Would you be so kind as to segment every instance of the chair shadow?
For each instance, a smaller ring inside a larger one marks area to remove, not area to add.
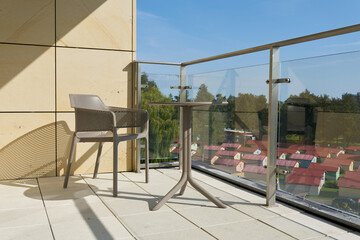
[[[57,176],[60,172],[64,172],[66,167],[73,134],[65,121],[58,121],[58,122],[48,124],[33,130],[25,134],[9,143],[0,150],[0,165],[2,166],[0,169],[0,179],[4,180],[11,179],[20,179],[42,177]],[[85,153],[80,156],[74,163],[72,169],[72,173],[95,153],[98,148],[98,143],[97,143],[90,146]]]

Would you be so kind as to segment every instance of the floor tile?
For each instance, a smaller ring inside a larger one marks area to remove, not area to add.
[[[143,192],[141,193],[133,193],[121,194],[116,198],[105,198],[104,200],[106,204],[116,215],[121,217],[124,216],[140,214],[151,212],[151,210],[156,204],[157,199]],[[165,205],[157,211],[169,211],[170,209]]]
[[[252,240],[268,240],[273,239],[280,240],[284,240],[295,239],[290,236],[285,234],[284,233],[273,228],[256,220],[249,221],[236,223],[227,224],[208,227],[205,227],[205,230],[214,236],[219,239],[231,239]]]
[[[42,208],[43,206],[43,202],[40,195],[37,195],[33,196],[1,196],[0,199],[0,210],[18,209],[25,208]]]
[[[204,227],[208,226],[219,225],[236,222],[240,223],[241,222],[254,219],[236,210],[229,207],[225,208],[211,207],[206,206],[204,207],[200,207],[183,209],[177,210],[180,214],[194,223],[200,227]]]
[[[107,217],[103,218],[95,218],[83,220],[71,220],[51,225],[53,229],[54,235],[56,240],[67,240],[72,239],[76,240],[80,239],[93,240],[106,240],[119,239],[123,240],[134,239],[131,235],[118,220],[114,217]]]
[[[25,180],[20,180],[4,181],[0,181],[0,188],[1,196],[7,196],[11,197],[22,196],[33,196],[40,195],[40,192],[36,179],[27,179]]]
[[[159,234],[163,233],[184,230],[197,228],[194,225],[176,213],[172,211],[154,211],[148,213],[135,215],[127,216],[122,217],[124,224],[134,232],[138,236],[142,236],[155,234],[155,233]]]
[[[23,226],[7,228],[0,228],[1,238],[3,240],[15,240],[19,239],[24,240],[48,240],[53,239],[53,238],[50,227],[48,224],[39,224],[37,225]]]
[[[198,228],[194,229],[189,229],[181,231],[169,232],[159,234],[149,235],[141,237],[141,239],[146,240],[170,240],[168,239],[175,240],[193,239],[200,240],[214,240],[215,238],[210,235],[202,230]]]
[[[360,239],[360,234],[358,233],[351,233],[347,232],[348,233],[337,234],[328,236],[321,238],[316,239],[318,240],[356,240]]]
[[[216,206],[209,200],[205,197],[199,192],[195,190],[188,187],[187,187],[183,195],[175,194],[172,198],[167,201],[167,205],[173,209],[177,210],[180,209],[188,208],[206,206],[212,207]]]
[[[97,202],[99,199],[93,191],[89,188],[88,189],[72,191],[73,190],[67,191],[53,192],[51,193],[43,194],[43,197],[46,207],[48,207],[66,205],[72,205],[76,204],[76,202],[80,201],[93,202]]]
[[[48,224],[48,221],[45,210],[42,206],[42,208],[34,208],[14,209],[0,210],[0,228],[5,227],[15,227],[26,226],[44,224]]]
[[[268,210],[272,212],[277,213],[277,214],[286,216],[288,214],[300,213],[303,212],[302,210],[292,207],[282,203],[277,202],[275,206],[267,207],[267,211]]]
[[[315,216],[304,213],[294,213],[296,214],[286,215],[285,217],[292,220],[292,221],[296,221],[297,223],[309,226],[313,229],[326,235],[330,235],[337,234],[346,233],[347,231],[346,229],[330,223],[329,222]]]
[[[303,239],[318,238],[326,236],[320,232],[315,230],[310,224],[304,225],[302,224],[287,218],[280,216],[278,217],[277,217],[262,219],[262,221],[281,231],[282,231],[298,239]]]
[[[241,202],[239,203],[231,204],[231,208],[232,207],[244,213],[245,214],[249,215],[253,218],[258,219],[263,219],[275,217],[280,216],[279,214],[273,212],[268,210],[264,204],[261,204],[249,202]]]
[[[85,220],[98,218],[105,217],[109,217],[113,216],[110,210],[100,201],[96,203],[88,203],[85,201],[80,201],[73,205],[62,205],[50,207],[47,207],[48,216],[52,224],[56,224],[69,221],[70,220]]]

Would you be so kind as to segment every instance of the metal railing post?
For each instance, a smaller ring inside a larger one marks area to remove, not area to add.
[[[278,84],[272,80],[279,78],[279,47],[270,47],[270,55],[269,78],[269,101],[268,128],[268,142],[267,165],[267,181],[266,204],[267,206],[271,206],[275,205],[276,193],[276,169],[277,147],[277,133],[278,111]]]
[[[135,62],[135,92],[137,92],[137,97],[136,95],[137,100],[136,100],[138,108],[141,109],[141,67],[141,63],[137,62]],[[136,161],[134,161],[134,168],[132,168],[136,170],[136,172],[140,172],[140,168],[141,152],[141,146],[140,139],[137,139],[136,142]]]
[[[182,102],[186,102],[186,88],[185,90],[186,82],[186,67],[184,66],[180,66],[180,84],[179,101]],[[182,133],[183,127],[180,120],[179,139],[179,165],[180,169],[182,168],[183,160],[182,150],[184,146],[182,146],[183,141],[183,137],[184,137]],[[183,107],[180,107],[180,110],[179,115],[180,113],[179,119],[182,119],[183,113]]]

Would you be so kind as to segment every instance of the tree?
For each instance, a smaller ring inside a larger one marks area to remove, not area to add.
[[[209,134],[211,130],[211,114],[209,111],[209,106],[201,106],[203,107],[199,107],[193,108],[192,116],[192,131],[193,131],[192,135],[193,139],[202,143],[203,144],[211,145],[212,140]],[[209,92],[207,87],[204,83],[200,87],[196,97],[195,98],[195,102],[206,102],[210,101],[210,102],[214,100],[214,96]]]
[[[142,90],[141,106],[149,112],[149,149],[151,158],[167,158],[171,156],[170,149],[171,144],[173,144],[174,140],[178,135],[179,130],[178,115],[177,115],[174,107],[168,106],[152,106],[145,104],[148,102],[169,102],[172,100],[171,97],[167,97],[161,93],[156,84],[155,81],[150,81],[146,73],[143,73],[141,77],[142,84],[146,84],[148,87]]]

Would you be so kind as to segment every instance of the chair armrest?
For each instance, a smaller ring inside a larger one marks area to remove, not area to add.
[[[75,108],[76,126],[76,131],[113,131],[115,124],[115,115],[111,111],[103,110],[86,109],[82,108]]]
[[[149,118],[148,113],[146,110],[134,109],[123,108],[113,107],[108,107],[108,108],[115,116],[115,121],[114,123],[117,128],[138,127],[146,128],[147,131],[147,125],[146,127]]]

